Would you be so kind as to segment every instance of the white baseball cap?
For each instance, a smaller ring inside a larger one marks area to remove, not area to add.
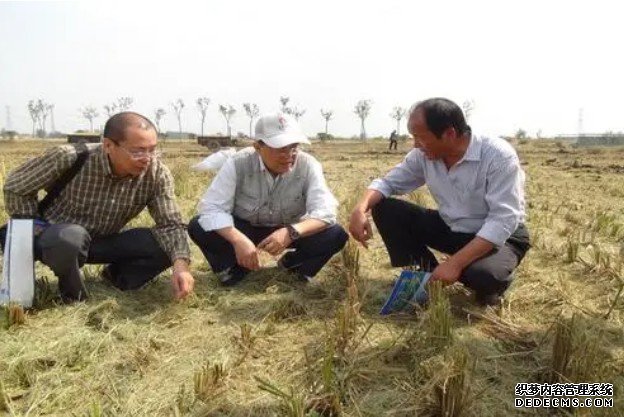
[[[298,123],[292,116],[281,112],[263,115],[257,122],[255,128],[255,140],[264,142],[268,146],[272,148],[282,148],[291,144],[300,143],[310,144],[309,140],[303,132]]]

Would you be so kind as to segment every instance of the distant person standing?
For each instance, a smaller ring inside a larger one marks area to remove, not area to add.
[[[394,150],[397,150],[398,142],[398,136],[396,132],[396,130],[393,130],[389,138],[389,150],[392,150],[394,147]]]

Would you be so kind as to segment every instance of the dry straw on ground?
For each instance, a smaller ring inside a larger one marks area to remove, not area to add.
[[[483,310],[452,288],[440,289],[429,308],[404,315],[381,317],[377,314],[399,270],[391,267],[381,239],[376,233],[367,250],[350,246],[318,275],[318,284],[306,285],[272,267],[256,274],[232,290],[220,287],[197,248],[193,248],[193,272],[197,280],[196,296],[180,303],[171,301],[167,274],[140,291],[124,293],[113,289],[99,278],[99,267],[90,267],[86,272],[91,300],[69,306],[58,304],[56,280],[48,270],[38,266],[38,300],[25,323],[8,327],[5,309],[0,334],[0,416],[150,416],[271,416],[292,415],[393,416],[398,417],[436,415],[504,417],[542,415],[545,410],[518,410],[513,406],[515,383],[586,378],[616,385],[615,409],[591,409],[593,416],[614,416],[624,408],[624,333],[621,249],[624,237],[624,184],[621,171],[624,149],[607,149],[597,152],[539,140],[516,145],[527,174],[528,222],[534,246],[517,272],[517,277],[500,310]],[[327,180],[342,205],[339,218],[344,222],[361,189],[403,158],[404,152],[387,152],[387,142],[329,142],[312,144],[310,151],[323,162]],[[190,171],[188,167],[205,156],[207,150],[192,143],[170,141],[163,146],[164,158],[175,176],[179,204],[186,220],[195,214],[197,200],[214,175]],[[0,143],[0,184],[6,172],[53,141]],[[432,198],[425,188],[405,198],[433,208]],[[146,211],[132,225],[150,225]],[[567,410],[549,410],[552,415],[569,415]],[[575,315],[574,325],[561,318]],[[0,216],[5,216],[1,200]]]

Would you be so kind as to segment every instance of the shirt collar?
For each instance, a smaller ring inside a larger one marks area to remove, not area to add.
[[[471,133],[471,137],[469,145],[461,161],[481,161],[481,153],[482,141],[480,137],[476,135]]]
[[[98,158],[102,167],[103,171],[105,175],[110,177],[114,177],[108,156],[104,149],[103,145],[100,145],[98,152]]]
[[[262,159],[261,155],[257,152],[256,151],[257,158],[258,156],[260,171],[264,173],[267,173],[268,171]]]

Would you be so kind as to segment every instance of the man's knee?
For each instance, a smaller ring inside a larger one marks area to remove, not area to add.
[[[82,226],[75,224],[55,224],[49,226],[41,235],[39,239],[39,244],[44,251],[52,250],[56,252],[60,252],[74,255],[78,254],[82,254],[86,255],[91,241],[91,238],[87,230]]]
[[[405,222],[408,221],[411,223],[417,223],[426,218],[427,210],[422,207],[401,199],[391,198],[384,198],[376,204],[371,211],[373,219],[379,228],[380,223],[384,225],[389,224],[393,224],[402,227],[406,226]]]
[[[375,221],[384,216],[393,206],[394,199],[383,198],[372,208],[371,213]]]
[[[477,261],[465,269],[460,280],[463,284],[477,292],[484,293],[502,293],[510,284],[512,277],[511,271],[496,271],[489,265]]]
[[[348,240],[349,236],[342,226],[338,224],[334,224],[329,226],[326,230],[329,235],[329,239],[331,243],[334,252],[340,251],[345,245]]]

